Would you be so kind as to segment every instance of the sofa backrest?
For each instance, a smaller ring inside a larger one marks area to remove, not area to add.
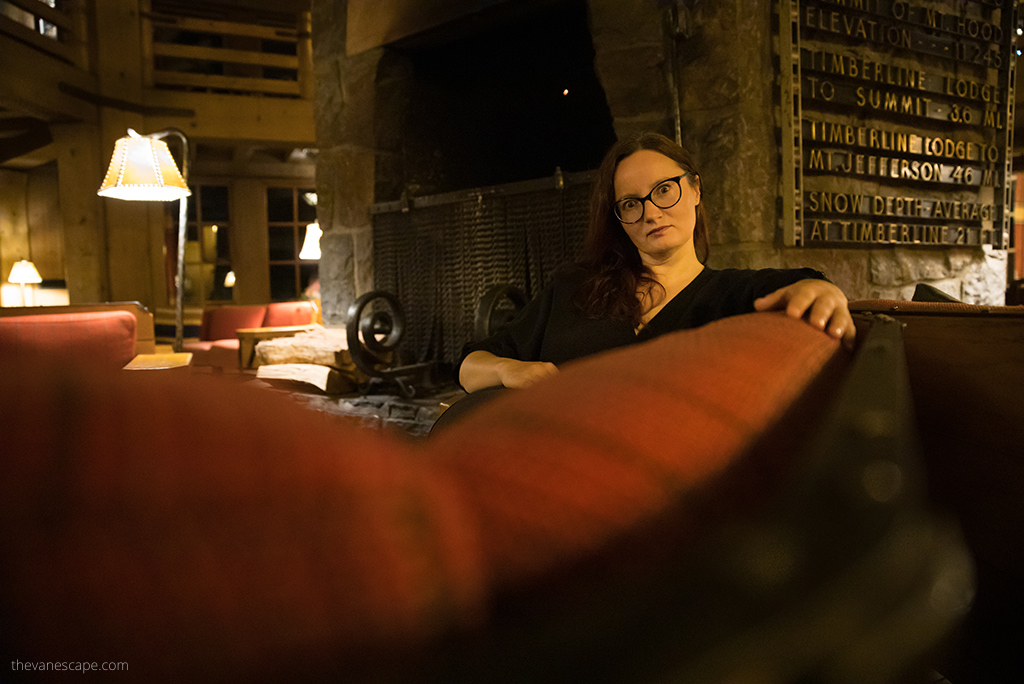
[[[307,300],[302,301],[276,302],[267,305],[262,325],[266,327],[305,325],[315,322],[316,308],[314,302]]]
[[[497,593],[585,560],[630,531],[669,515],[668,529],[699,521],[701,510],[674,508],[724,476],[763,430],[773,423],[836,353],[838,341],[783,315],[765,313],[731,319],[577,362],[553,379],[483,406],[477,416],[421,447],[348,421],[329,421],[279,394],[232,383],[207,381],[57,374],[48,368],[0,367],[11,393],[0,393],[0,434],[10,454],[0,485],[0,537],[20,542],[0,546],[0,618],[13,625],[7,649],[29,660],[86,660],[90,653],[138,664],[148,678],[270,680],[289,663],[301,662],[314,680],[324,665],[339,665],[344,679],[370,654],[371,664],[401,662],[404,645],[416,645],[456,624],[477,624]],[[648,580],[650,565],[637,565],[636,576]],[[62,410],[65,396],[76,398],[75,411]],[[664,548],[662,536],[650,536],[654,551]]]
[[[315,302],[309,300],[253,305],[226,305],[210,306],[203,309],[199,340],[204,341],[234,339],[239,328],[249,328],[306,325],[317,321],[318,308]]]
[[[65,313],[24,316],[0,317],[0,356],[7,357],[29,354],[40,355],[62,362],[86,363],[121,368],[135,357],[137,323],[134,314],[121,310],[99,312]]]
[[[151,354],[155,352],[155,326],[153,313],[137,301],[126,301],[89,304],[77,304],[62,306],[28,307],[8,307],[0,308],[0,317],[25,316],[122,310],[130,313],[136,318],[135,341],[135,354]]]
[[[226,305],[203,309],[199,340],[203,341],[236,338],[236,329],[245,328],[262,327],[264,318],[266,305]]]

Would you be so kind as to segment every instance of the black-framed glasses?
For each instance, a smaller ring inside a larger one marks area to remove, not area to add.
[[[628,197],[615,202],[613,209],[616,216],[622,223],[631,224],[639,221],[643,218],[647,201],[649,200],[658,208],[667,209],[676,205],[681,198],[682,193],[680,181],[687,176],[689,172],[685,172],[679,176],[661,181],[643,198]]]

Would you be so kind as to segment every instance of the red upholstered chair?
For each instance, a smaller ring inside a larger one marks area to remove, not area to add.
[[[266,305],[226,305],[204,308],[202,316],[199,340],[184,343],[183,350],[193,353],[193,366],[208,366],[226,370],[237,370],[239,366],[239,341],[236,335],[236,329],[262,326],[266,310]]]
[[[46,314],[26,316],[0,317],[0,357],[10,358],[28,354],[41,355],[55,361],[92,364],[115,368],[121,368],[135,357],[137,318],[127,311],[114,310],[101,312]]]
[[[890,452],[899,395],[880,385],[883,403],[861,415],[807,469],[797,468],[796,429],[817,425],[849,361],[834,339],[784,315],[753,313],[568,364],[556,378],[497,399],[435,439],[414,443],[349,423],[331,423],[274,393],[200,377],[147,379],[41,369],[1,368],[0,425],[5,458],[0,483],[1,661],[123,661],[144,681],[651,681],[795,681],[811,667],[836,666],[857,681],[879,681],[875,667],[889,667],[949,617],[945,604],[928,614],[931,571],[950,567],[931,556],[937,543],[911,533],[930,529],[920,517],[905,515],[914,501],[913,470]],[[897,607],[894,638],[865,638],[865,630]],[[925,609],[905,610],[905,589],[916,581],[924,587]],[[868,344],[868,365],[889,358],[880,344]],[[864,432],[872,448],[846,454]],[[939,596],[945,602],[955,581],[946,574]],[[879,378],[899,377],[896,366],[885,367]],[[886,536],[895,519],[904,523],[895,537]]]
[[[240,342],[236,334],[237,329],[305,325],[316,321],[317,306],[313,301],[305,301],[279,302],[263,305],[234,305],[212,306],[203,309],[199,340],[184,343],[184,350],[193,352],[193,366],[209,366],[225,370],[238,370]]]
[[[262,327],[270,327],[304,325],[316,322],[317,307],[313,301],[309,300],[282,302],[267,304]]]

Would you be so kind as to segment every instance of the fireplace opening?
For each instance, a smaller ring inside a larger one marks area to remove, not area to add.
[[[389,45],[377,71],[374,124],[377,149],[373,219],[373,267],[375,288],[394,295],[405,311],[405,335],[396,360],[406,365],[434,361],[445,378],[458,360],[463,344],[480,336],[481,304],[490,292],[512,287],[526,299],[538,293],[556,267],[579,256],[587,214],[590,176],[616,138],[611,112],[597,74],[588,5],[585,0],[529,0],[515,3],[496,3],[493,7]]]
[[[558,168],[566,172],[593,170],[615,138],[611,114],[594,67],[594,54],[586,0],[526,3],[513,14],[490,13],[442,26],[391,46],[399,79],[378,76],[378,108],[384,110],[377,121],[387,127],[389,101],[404,110],[400,136],[386,131],[383,136],[396,136],[400,163],[377,169],[385,175],[396,166],[404,167],[401,181],[383,179],[377,188],[377,202],[397,199],[403,191],[413,195],[425,195],[549,176]],[[386,91],[403,80],[402,97]]]

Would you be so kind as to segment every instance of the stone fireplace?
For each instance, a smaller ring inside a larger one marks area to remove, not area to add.
[[[374,288],[373,206],[391,202],[414,203],[419,198],[546,178],[570,178],[593,169],[616,136],[648,128],[673,136],[674,121],[665,71],[664,8],[653,2],[519,1],[467,4],[488,6],[390,42],[353,52],[346,43],[361,39],[361,28],[347,24],[359,19],[344,0],[313,1],[317,125],[320,154],[318,164],[319,220],[324,231],[320,272],[326,323],[342,325],[349,305],[359,294]]]
[[[967,302],[996,303],[1005,286],[1005,255],[968,247],[919,250],[887,247],[847,249],[786,247],[781,226],[778,21],[773,0],[727,3],[686,0],[457,0],[442,5],[424,0],[383,3],[313,0],[312,15],[316,99],[318,217],[323,231],[320,273],[326,324],[343,326],[348,307],[359,295],[374,288],[374,205],[398,202],[414,208],[418,200],[593,169],[613,140],[640,130],[654,130],[676,138],[692,151],[702,172],[711,236],[711,266],[752,268],[808,266],[822,270],[852,298],[901,297],[917,282],[956,283]]]

